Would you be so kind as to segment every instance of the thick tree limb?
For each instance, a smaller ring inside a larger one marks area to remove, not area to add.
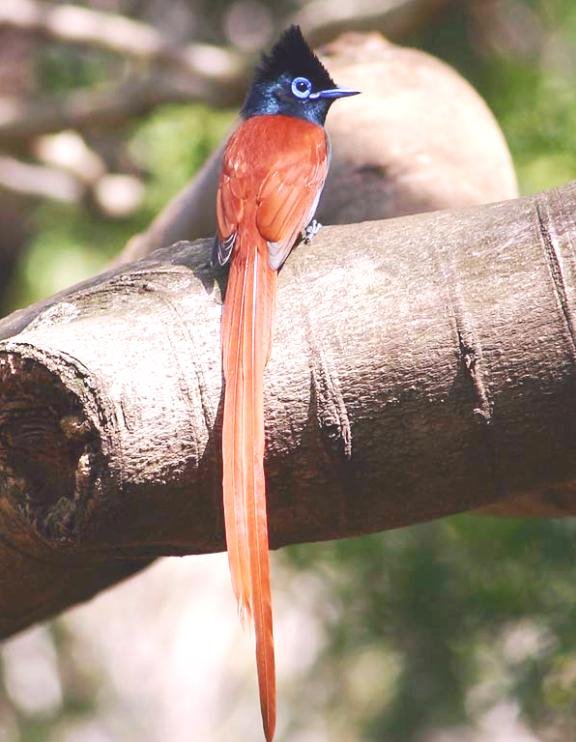
[[[516,177],[508,148],[496,121],[474,89],[452,68],[424,52],[395,45],[373,34],[346,34],[323,49],[324,60],[333,76],[344,84],[363,89],[363,94],[342,109],[334,108],[327,123],[333,147],[333,158],[330,175],[319,206],[318,217],[324,223],[352,223],[513,198],[518,195]],[[208,235],[215,232],[215,193],[220,164],[219,151],[214,153],[196,177],[158,216],[145,232],[132,238],[116,262],[121,264],[146,255],[157,248],[178,240]],[[485,509],[490,514],[516,516],[558,516],[562,511],[533,494],[506,499],[505,504]]]
[[[472,209],[325,229],[311,247],[297,249],[282,271],[274,345],[266,376],[267,466],[272,545],[346,536],[391,528],[495,503],[522,493],[536,493],[560,512],[576,512],[574,495],[576,427],[575,223],[576,187],[575,183],[544,195]],[[208,264],[209,241],[163,249],[143,261],[105,274],[3,320],[0,329],[0,475],[0,626],[4,636],[80,600],[158,555],[207,552],[223,548],[218,431],[221,394],[218,296]]]

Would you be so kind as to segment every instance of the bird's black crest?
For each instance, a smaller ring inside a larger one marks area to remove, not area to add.
[[[288,73],[295,77],[300,76],[305,77],[310,80],[316,90],[335,88],[336,85],[323,65],[308,45],[303,36],[300,27],[292,24],[283,34],[268,54],[263,54],[255,73],[254,83],[271,82],[277,79],[283,74]]]

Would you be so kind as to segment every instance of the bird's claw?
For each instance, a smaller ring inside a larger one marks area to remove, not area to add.
[[[315,235],[319,232],[323,225],[314,218],[307,227],[302,230],[302,240],[305,245],[309,245]]]

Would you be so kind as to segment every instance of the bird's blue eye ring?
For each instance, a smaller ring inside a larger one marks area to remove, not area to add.
[[[307,98],[310,94],[312,89],[312,84],[307,78],[303,77],[297,77],[292,80],[291,86],[291,90],[294,96],[298,98],[303,99]]]

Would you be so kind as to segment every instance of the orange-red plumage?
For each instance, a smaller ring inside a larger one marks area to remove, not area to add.
[[[226,383],[223,426],[223,489],[226,536],[233,586],[241,612],[254,619],[260,699],[266,740],[271,740],[275,734],[276,698],[265,484],[263,463],[264,445],[263,376],[270,350],[276,291],[276,274],[301,231],[312,218],[328,169],[327,139],[322,127],[305,120],[281,115],[263,115],[250,117],[242,123],[230,139],[225,151],[217,198],[218,240],[233,245],[222,323],[223,370]]]

